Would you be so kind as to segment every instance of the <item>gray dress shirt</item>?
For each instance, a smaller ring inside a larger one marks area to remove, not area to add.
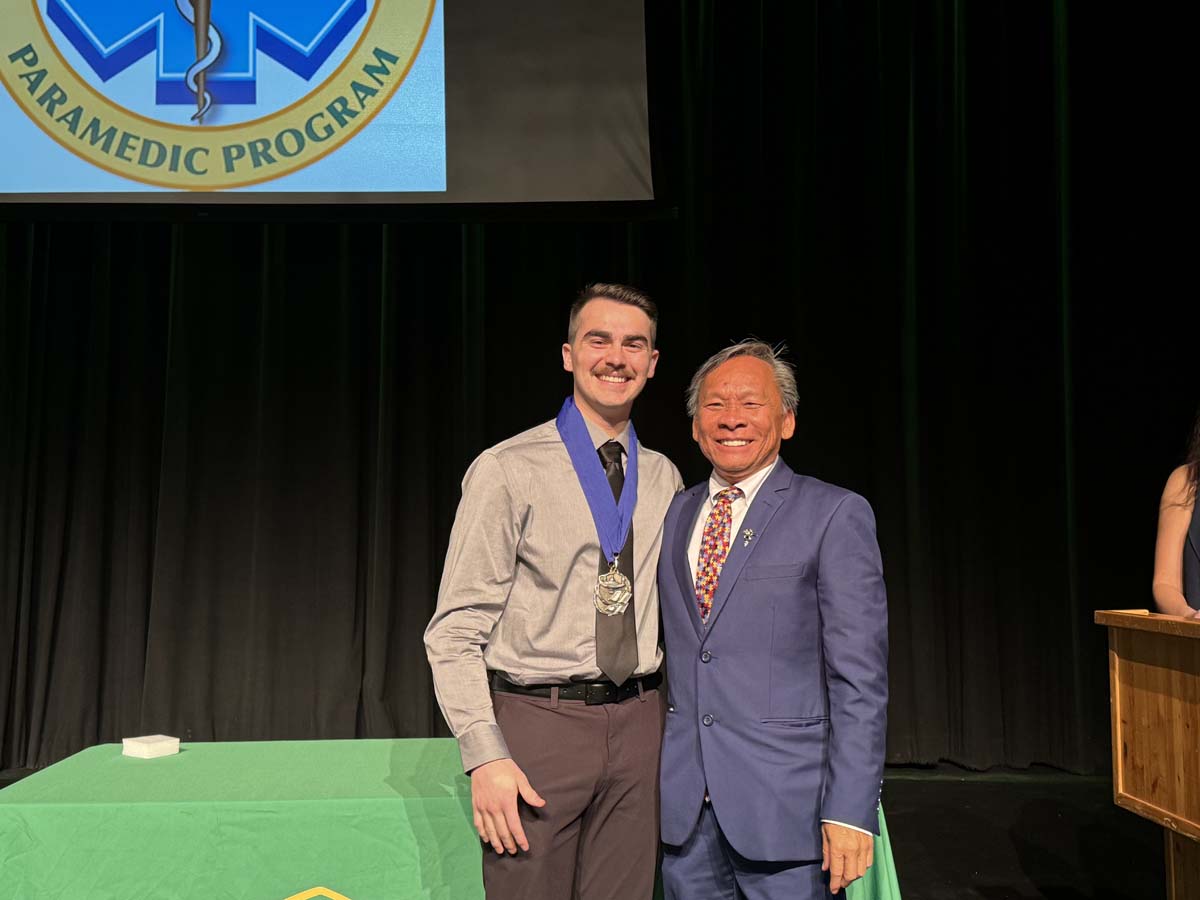
[[[596,663],[594,590],[601,553],[596,529],[585,497],[555,422],[550,420],[482,452],[467,471],[447,553],[435,613],[424,635],[439,706],[459,744],[465,771],[510,754],[494,718],[487,672],[493,669],[515,684],[561,684],[604,679]],[[634,602],[639,660],[634,676],[657,672],[661,662],[656,574],[665,512],[683,483],[676,468],[665,456],[638,444],[638,496],[634,516]],[[609,439],[601,428],[587,422],[595,448]],[[627,450],[628,430],[616,437]]]

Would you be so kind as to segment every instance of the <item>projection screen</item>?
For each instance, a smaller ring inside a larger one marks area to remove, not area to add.
[[[653,199],[647,107],[644,10],[641,0],[517,0],[102,0],[0,0],[0,203],[465,203],[642,200]]]

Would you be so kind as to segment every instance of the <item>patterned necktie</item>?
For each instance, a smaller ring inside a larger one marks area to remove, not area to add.
[[[638,666],[638,654],[636,628],[635,598],[631,599],[626,609],[621,615],[607,616],[597,610],[595,617],[597,665],[606,676],[617,685],[623,684]],[[624,484],[624,474],[621,464],[624,449],[618,441],[608,441],[598,449],[614,499],[619,500]],[[633,553],[633,529],[631,524],[627,540],[618,557],[618,570],[627,576],[632,586],[634,582]],[[598,572],[602,574],[609,571],[610,565],[601,551]]]
[[[741,489],[735,487],[722,490],[716,495],[715,502],[704,526],[695,581],[695,592],[702,621],[706,621],[711,610],[721,570],[729,551],[733,501],[744,496]]]

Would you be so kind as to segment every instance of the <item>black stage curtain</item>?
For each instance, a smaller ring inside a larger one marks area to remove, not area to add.
[[[43,766],[94,743],[160,731],[199,741],[444,735],[421,646],[464,469],[481,448],[553,415],[570,384],[558,361],[569,299],[586,280],[631,280],[660,300],[662,365],[637,408],[642,439],[672,456],[691,483],[707,474],[683,416],[682,387],[707,354],[748,333],[789,344],[803,390],[798,435],[784,449],[792,467],[861,491],[875,506],[889,584],[892,644],[889,761],[906,764],[951,760],[974,768],[1044,762],[1076,771],[1104,771],[1109,761],[1104,641],[1093,608],[1147,606],[1157,498],[1193,414],[1196,312],[1160,283],[1162,267],[1139,253],[1170,255],[1169,228],[1150,217],[1116,215],[1139,205],[1121,154],[1141,140],[1107,132],[1113,110],[1136,121],[1141,105],[1063,4],[725,4],[647,5],[658,203],[646,210],[463,211],[463,221],[360,221],[317,210],[255,223],[241,218],[7,216],[0,243],[0,767]]]

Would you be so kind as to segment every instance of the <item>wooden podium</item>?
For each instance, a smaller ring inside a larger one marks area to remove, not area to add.
[[[1200,897],[1200,621],[1150,613],[1146,610],[1096,611],[1095,622],[1108,628],[1114,803],[1164,826],[1168,899],[1193,900]]]

